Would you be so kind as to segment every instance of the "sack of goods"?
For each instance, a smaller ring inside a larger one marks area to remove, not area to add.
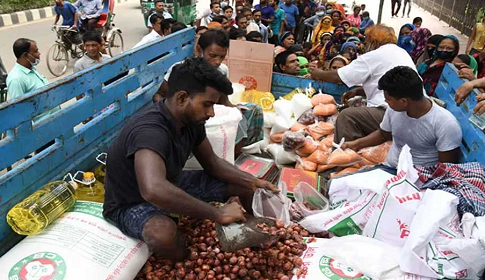
[[[126,236],[118,229],[103,218],[102,213],[103,204],[97,202],[77,201],[72,209],[65,213],[37,235],[28,236],[0,258],[0,279],[64,279],[75,280],[98,279],[134,279],[138,272],[148,259],[150,255],[147,245],[143,242]]]

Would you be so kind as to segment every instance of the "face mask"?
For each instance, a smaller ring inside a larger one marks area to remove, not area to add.
[[[322,10],[321,12],[316,12],[316,15],[320,17],[324,15],[325,14]]]
[[[38,66],[37,65],[40,63],[40,59],[33,57],[31,54],[27,53],[30,57],[34,58],[34,62],[28,61],[30,62],[32,67]]]
[[[455,52],[441,51],[437,51],[437,57],[440,59],[450,59],[453,57],[453,53]]]
[[[301,76],[307,75],[309,73],[308,68],[301,68],[299,74]]]
[[[403,36],[402,38],[402,42],[405,43],[410,43],[412,39],[410,35],[406,35],[408,36]]]

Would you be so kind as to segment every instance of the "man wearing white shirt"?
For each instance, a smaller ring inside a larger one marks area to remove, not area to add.
[[[313,78],[323,81],[334,83],[343,83],[349,87],[356,87],[342,95],[342,103],[347,106],[349,99],[358,96],[363,96],[367,101],[367,107],[354,107],[343,110],[338,116],[335,128],[335,141],[338,143],[343,137],[347,141],[351,141],[368,135],[379,128],[384,116],[387,106],[384,96],[384,92],[378,88],[378,81],[386,72],[397,66],[407,66],[417,72],[415,65],[408,53],[396,45],[397,39],[392,28],[382,25],[376,25],[369,28],[366,34],[367,36],[365,45],[366,53],[360,56],[350,64],[337,70],[327,71],[317,69],[315,65],[310,65],[309,70]]]
[[[152,24],[150,21],[151,16],[156,15],[161,18],[164,19],[171,19],[173,18],[171,14],[168,12],[164,10],[164,4],[163,0],[155,0],[155,12],[150,15],[147,20],[147,28],[148,26],[150,33],[152,30]]]
[[[136,48],[143,45],[156,40],[157,39],[161,38],[165,35],[162,32],[162,26],[161,28],[162,22],[163,20],[156,14],[155,14],[150,17],[151,24],[153,28],[153,29],[150,33],[143,37],[141,41],[136,44],[133,48]]]
[[[241,13],[243,15],[247,18],[248,24],[246,29],[247,33],[248,33],[252,31],[256,31],[261,33],[261,31],[259,25],[254,22],[251,9],[249,8],[243,8],[243,9]]]
[[[196,28],[197,27],[201,26],[202,20],[207,17],[211,15],[212,12],[209,6],[203,10],[199,12],[199,10],[197,10],[197,14],[195,24]],[[218,3],[219,5],[221,1],[219,0],[211,0],[211,4]],[[220,13],[222,12],[222,9],[221,8]]]

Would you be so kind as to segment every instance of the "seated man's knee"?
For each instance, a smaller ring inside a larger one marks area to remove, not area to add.
[[[155,251],[159,251],[161,249],[169,247],[176,246],[177,242],[177,225],[173,220],[166,216],[161,215],[157,215],[149,219],[144,226],[142,233],[143,238],[145,242],[151,250]]]

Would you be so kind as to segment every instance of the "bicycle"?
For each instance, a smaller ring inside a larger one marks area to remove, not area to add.
[[[52,30],[56,32],[57,38],[55,42],[49,49],[47,56],[47,65],[49,70],[54,76],[59,77],[66,73],[70,58],[74,59],[82,57],[84,53],[81,47],[82,43],[80,39],[80,35],[78,31],[73,29],[69,26],[53,25]]]

